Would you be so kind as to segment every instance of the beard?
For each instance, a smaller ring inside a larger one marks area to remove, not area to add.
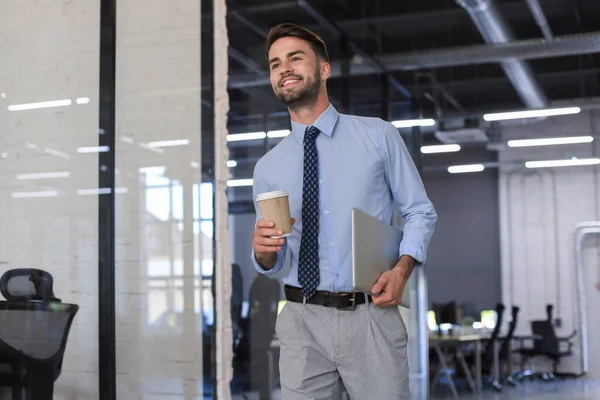
[[[320,73],[318,65],[313,76],[303,77],[297,76],[304,85],[300,87],[296,87],[289,90],[283,87],[278,87],[279,91],[276,91],[276,96],[290,109],[294,110],[308,107],[316,103],[321,87],[321,81],[319,78]]]

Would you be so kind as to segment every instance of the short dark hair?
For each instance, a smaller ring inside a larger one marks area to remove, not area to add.
[[[269,58],[269,51],[274,42],[282,38],[289,37],[294,37],[308,42],[315,54],[323,61],[330,62],[330,58],[327,49],[326,44],[320,36],[309,30],[296,24],[288,23],[283,23],[271,28],[266,41],[266,46],[265,55],[268,62]]]

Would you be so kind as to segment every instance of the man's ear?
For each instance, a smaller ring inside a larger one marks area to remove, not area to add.
[[[331,67],[330,63],[326,62],[322,62],[320,67],[321,79],[321,80],[325,81],[330,77],[331,73]]]

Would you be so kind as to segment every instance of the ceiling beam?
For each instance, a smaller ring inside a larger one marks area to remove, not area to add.
[[[382,55],[378,60],[387,71],[412,71],[436,68],[495,63],[510,59],[528,60],[580,55],[600,52],[600,31],[581,34],[558,36],[551,42],[541,39],[519,40],[502,44],[486,44],[426,50],[415,52]],[[228,88],[233,89],[270,85],[269,78],[258,78],[254,76],[240,75],[231,77]],[[349,73],[354,76],[379,74],[372,66],[364,64],[353,64]],[[335,78],[340,76],[340,63],[333,60],[331,64],[332,70],[331,77]]]
[[[339,40],[343,37],[346,39],[349,47],[352,52],[366,59],[375,71],[380,74],[387,74],[388,72],[385,67],[377,59],[370,55],[348,37],[350,36],[333,22],[328,19],[316,9],[306,0],[298,0],[298,5],[325,29],[332,34]],[[412,95],[397,79],[389,75],[388,80],[389,84],[405,97],[410,99]]]

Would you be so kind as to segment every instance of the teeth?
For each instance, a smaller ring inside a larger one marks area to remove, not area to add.
[[[289,80],[285,82],[284,81],[283,86],[287,86],[289,84],[294,83],[299,81],[297,80]]]

